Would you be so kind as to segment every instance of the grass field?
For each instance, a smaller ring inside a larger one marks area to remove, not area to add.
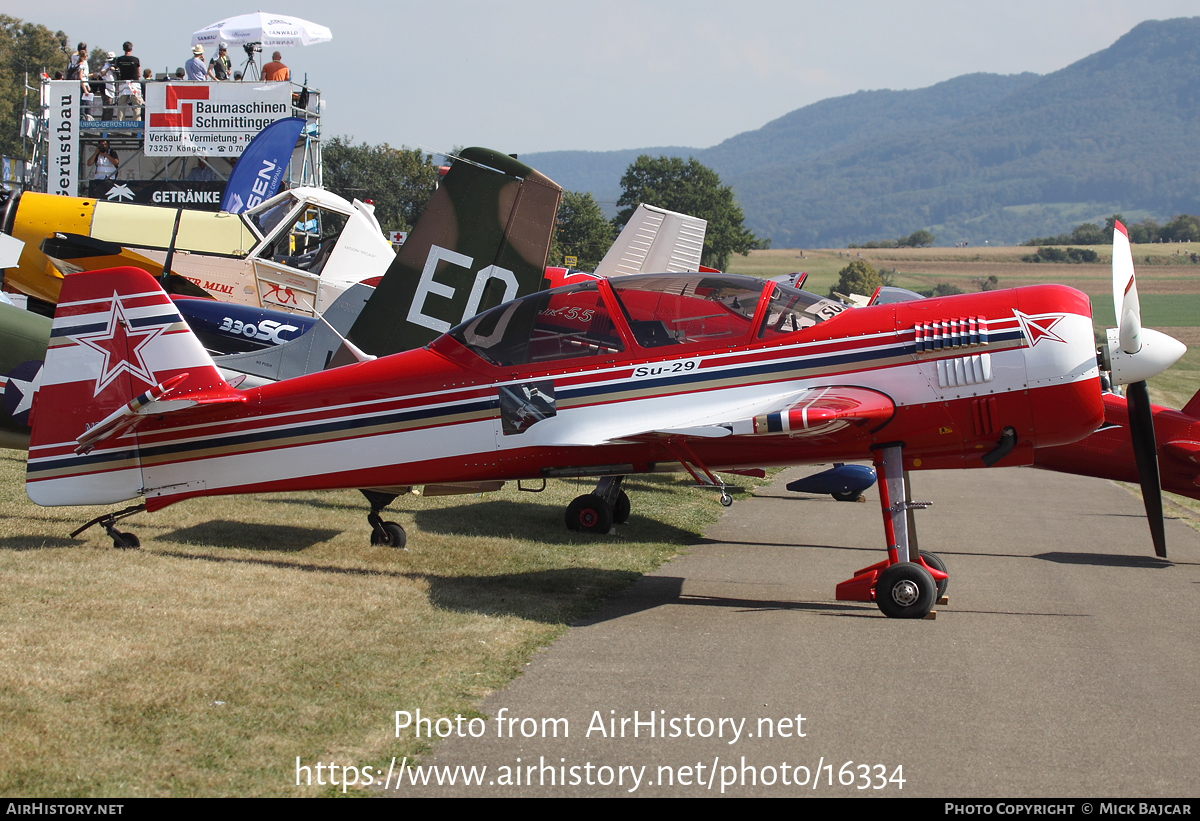
[[[410,552],[369,546],[364,499],[355,491],[192,500],[155,514],[139,514],[120,526],[141,536],[143,549],[118,551],[98,527],[71,541],[67,533],[97,513],[92,509],[41,509],[24,499],[24,454],[0,450],[0,706],[0,793],[9,796],[286,795],[318,792],[294,787],[295,758],[360,766],[425,751],[408,734],[394,739],[393,711],[421,709],[424,716],[470,715],[481,696],[513,679],[536,651],[601,601],[695,540],[722,510],[713,493],[692,489],[670,474],[627,481],[635,506],[629,523],[607,537],[572,534],[563,525],[564,506],[592,486],[559,480],[538,495],[506,489],[483,497],[403,497],[393,504],[396,519],[408,530]]]
[[[408,530],[410,552],[369,546],[365,502],[355,491],[190,500],[154,514],[139,514],[120,526],[141,536],[143,549],[118,552],[98,528],[73,541],[66,536],[96,509],[38,509],[24,497],[24,454],[0,452],[0,718],[0,793],[8,796],[313,795],[319,789],[294,787],[295,760],[361,766],[425,752],[407,733],[397,740],[392,732],[394,711],[420,708],[426,716],[472,715],[482,696],[512,680],[536,652],[602,600],[692,543],[720,513],[714,494],[692,489],[672,475],[639,478],[626,484],[634,505],[632,520],[607,537],[572,534],[563,528],[563,509],[588,483],[552,482],[543,494],[521,493],[514,486],[482,497],[403,497],[393,505],[395,519]],[[1099,325],[1109,322],[1108,265],[1037,265],[1019,262],[1029,248],[863,250],[872,264],[895,266],[897,283],[915,288],[950,280],[964,288],[997,270],[1001,287],[1044,281],[1071,283],[1093,295]],[[1137,248],[1146,319],[1191,334],[1200,329],[1200,268]],[[811,290],[826,291],[850,258],[836,250],[770,250],[735,259],[732,270],[764,277],[808,269]],[[1178,408],[1200,385],[1199,343],[1178,366],[1151,382],[1155,400]]]

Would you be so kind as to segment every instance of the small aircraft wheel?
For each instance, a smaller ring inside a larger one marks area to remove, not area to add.
[[[723,492],[720,498],[720,504],[725,507],[731,506],[733,502],[732,496],[728,492]]]
[[[613,524],[623,524],[627,522],[629,518],[631,510],[631,502],[626,492],[622,490],[619,493],[616,501],[613,507]]]
[[[944,562],[937,554],[921,551],[920,555],[924,562],[929,566],[944,573],[948,572]],[[935,582],[936,586],[937,599],[941,599],[945,595],[948,588],[948,578],[943,580]]]
[[[402,527],[396,522],[388,521],[381,524],[382,533],[378,530],[372,529],[371,544],[387,546],[397,549],[404,549],[406,545],[406,534]]]
[[[855,491],[851,491],[847,492],[835,492],[830,494],[835,500],[843,502],[856,502],[861,494]]]
[[[928,615],[935,602],[936,586],[930,574],[921,565],[910,562],[901,562],[888,567],[878,577],[875,587],[876,602],[880,610],[890,618],[920,619]]]
[[[140,548],[140,540],[135,534],[123,532],[113,529],[112,534],[114,548],[119,549],[136,549]]]
[[[603,499],[593,494],[585,494],[574,499],[567,508],[565,518],[568,529],[576,531],[596,533],[607,533],[611,528],[613,521],[613,511]]]

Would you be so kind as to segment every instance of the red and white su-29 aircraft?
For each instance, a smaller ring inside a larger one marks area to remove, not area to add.
[[[629,508],[619,482],[624,475],[682,468],[729,499],[715,471],[742,471],[760,466],[873,459],[879,471],[887,558],[839,586],[838,598],[876,602],[888,617],[927,616],[947,578],[941,563],[909,551],[905,515],[904,470],[1031,464],[1035,448],[1073,442],[1095,432],[1104,415],[1088,297],[1068,287],[1048,285],[854,309],[781,284],[732,275],[701,273],[632,276],[573,284],[520,298],[480,314],[422,348],[238,392],[225,382],[155,279],[140,270],[123,268],[66,277],[33,414],[26,492],[39,505],[114,504],[141,496],[149,512],[195,496],[340,488],[379,488],[577,476],[615,477],[568,507],[567,522],[577,529],[604,531]],[[1174,362],[1163,345],[1132,356],[1153,372]],[[98,518],[118,546],[131,536],[114,529],[114,520],[141,506]]]

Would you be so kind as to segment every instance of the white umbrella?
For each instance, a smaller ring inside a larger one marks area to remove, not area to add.
[[[317,43],[330,41],[332,37],[330,28],[291,16],[258,12],[223,19],[196,32],[192,36],[192,45],[211,46],[221,44],[236,46],[260,42],[264,48],[308,46]]]

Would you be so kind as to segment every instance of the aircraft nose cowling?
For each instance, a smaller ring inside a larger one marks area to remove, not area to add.
[[[1045,285],[1019,289],[1019,309],[1012,311],[1022,334],[1022,351],[1026,377],[1025,385],[1034,419],[1034,438],[1038,448],[1074,442],[1092,433],[1104,421],[1090,303],[1086,295],[1064,286]]]
[[[1163,372],[1180,359],[1187,349],[1183,343],[1165,334],[1143,327],[1140,332],[1141,349],[1134,353],[1126,353],[1121,349],[1119,328],[1107,330],[1107,357],[1114,384],[1125,385],[1146,380]]]

